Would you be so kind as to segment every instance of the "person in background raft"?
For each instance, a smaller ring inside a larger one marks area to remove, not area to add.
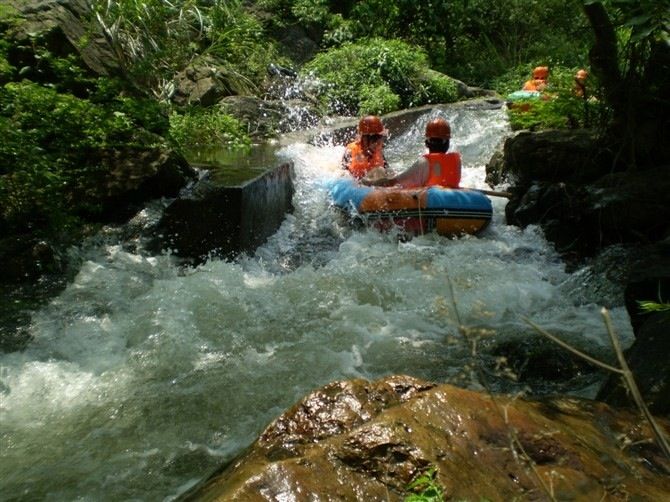
[[[588,71],[581,69],[576,72],[574,79],[575,83],[573,90],[573,94],[578,98],[582,98],[583,108],[583,127],[589,127],[590,125],[589,107],[588,102],[591,100],[587,94],[586,83],[588,76]],[[568,115],[569,125],[574,128],[579,127],[579,121],[570,115],[569,117]]]
[[[574,91],[573,91],[575,95],[582,98],[586,100],[587,99],[586,90],[586,80],[588,76],[588,71],[581,69],[576,72],[574,79],[575,83]]]
[[[450,145],[451,131],[450,125],[444,118],[438,118],[428,122],[425,131],[425,145],[429,150],[409,168],[398,175],[391,178],[381,177],[379,171],[374,171],[361,181],[365,184],[379,186],[400,186],[404,188],[415,188],[432,186],[436,185],[451,188],[458,188],[461,180],[461,155],[456,152],[447,153]]]
[[[363,178],[367,173],[376,168],[388,169],[388,165],[383,152],[383,140],[387,135],[387,131],[384,127],[380,118],[376,116],[370,115],[360,119],[358,126],[358,136],[355,141],[347,145],[342,160],[342,167],[350,172],[354,178],[359,179]]]
[[[524,83],[522,90],[527,91],[537,91],[541,92],[545,90],[548,84],[547,83],[549,72],[549,68],[546,66],[538,66],[533,70],[532,74],[532,78]]]

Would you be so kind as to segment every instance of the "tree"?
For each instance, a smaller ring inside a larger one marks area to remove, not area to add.
[[[670,125],[670,71],[670,0],[620,0],[598,1],[586,0],[582,6],[595,35],[595,40],[589,55],[593,71],[602,84],[605,98],[612,111],[612,121],[607,132],[611,145],[616,145],[615,156],[617,163],[623,167],[631,168],[667,164],[670,160],[670,149],[665,142]]]

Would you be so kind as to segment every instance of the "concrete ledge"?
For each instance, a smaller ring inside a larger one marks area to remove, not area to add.
[[[187,196],[176,199],[168,206],[155,231],[152,247],[157,250],[169,250],[177,256],[199,263],[211,256],[234,257],[243,252],[252,252],[277,230],[283,221],[286,213],[292,212],[293,182],[293,163],[287,162],[270,169],[261,175],[238,186],[218,186],[206,178],[198,182]]]

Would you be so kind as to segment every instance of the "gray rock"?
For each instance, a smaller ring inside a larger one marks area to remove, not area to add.
[[[99,25],[95,21],[89,3],[85,0],[7,0],[8,4],[13,7],[25,18],[23,22],[17,23],[13,26],[11,36],[17,46],[31,47],[31,39],[35,36],[39,36],[45,41],[47,50],[56,55],[77,53],[93,74],[110,76],[119,74],[122,70],[113,48],[108,41]]]
[[[206,57],[199,59],[175,76],[175,89],[171,98],[175,104],[182,106],[191,105],[199,105],[205,107],[213,106],[223,97],[234,93],[230,82],[228,82],[218,65],[213,59]]]

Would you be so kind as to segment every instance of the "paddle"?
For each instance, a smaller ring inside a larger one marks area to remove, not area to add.
[[[509,192],[493,191],[474,188],[460,187],[466,190],[471,190],[478,191],[486,195],[500,197],[511,198],[513,193]]]

